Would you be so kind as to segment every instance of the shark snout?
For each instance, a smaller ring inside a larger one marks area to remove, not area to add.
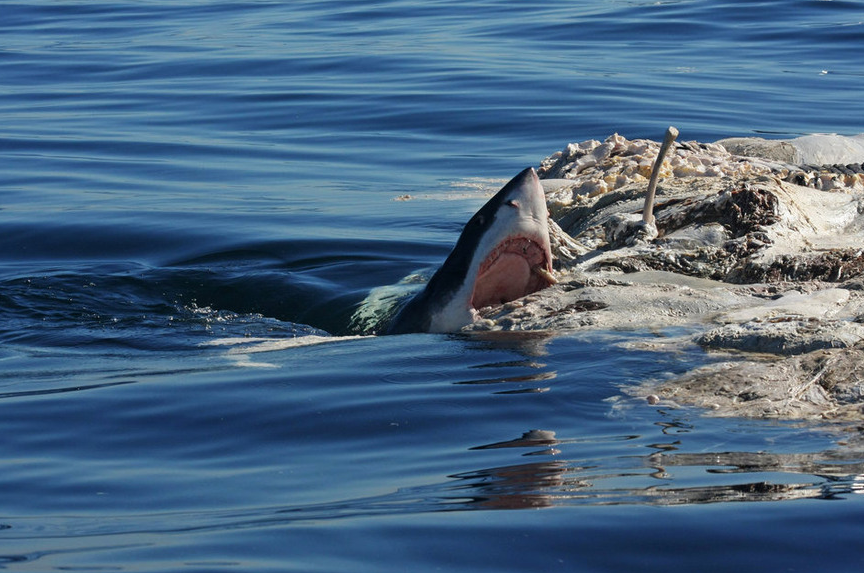
[[[518,187],[536,187],[542,192],[542,188],[540,184],[538,175],[536,171],[533,167],[528,167],[521,172],[513,179],[513,183]]]

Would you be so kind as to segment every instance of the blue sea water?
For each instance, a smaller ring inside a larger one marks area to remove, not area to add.
[[[674,374],[711,358],[696,351],[670,356],[625,349],[627,334],[350,337],[350,316],[371,290],[442,262],[468,217],[499,182],[573,141],[620,134],[658,139],[671,124],[689,141],[752,134],[784,138],[813,132],[864,133],[864,1],[660,1],[506,2],[301,0],[285,2],[34,1],[0,2],[0,568],[15,571],[816,571],[860,571],[864,565],[864,456],[857,437],[818,424],[712,418],[695,409],[651,406],[622,397],[621,386]]]

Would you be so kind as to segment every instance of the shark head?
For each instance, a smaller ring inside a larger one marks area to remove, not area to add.
[[[390,329],[391,333],[422,331],[437,332],[454,332],[478,319],[478,309],[511,301],[544,288],[554,283],[545,196],[534,168],[527,168],[511,180],[474,215],[465,226],[454,248],[439,270],[432,277],[424,290],[408,303],[396,317]]]

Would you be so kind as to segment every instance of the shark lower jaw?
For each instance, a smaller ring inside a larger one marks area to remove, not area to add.
[[[551,254],[547,245],[533,238],[523,237],[512,237],[501,242],[491,251],[480,265],[471,299],[471,308],[476,309],[506,303],[543,289],[557,282],[551,274]]]

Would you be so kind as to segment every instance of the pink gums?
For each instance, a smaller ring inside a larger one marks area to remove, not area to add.
[[[523,237],[505,240],[497,246],[481,265],[477,277],[472,298],[472,307],[478,309],[511,301],[550,286],[548,281],[532,271],[534,267],[540,266],[548,270],[550,264],[542,247],[536,241]]]

